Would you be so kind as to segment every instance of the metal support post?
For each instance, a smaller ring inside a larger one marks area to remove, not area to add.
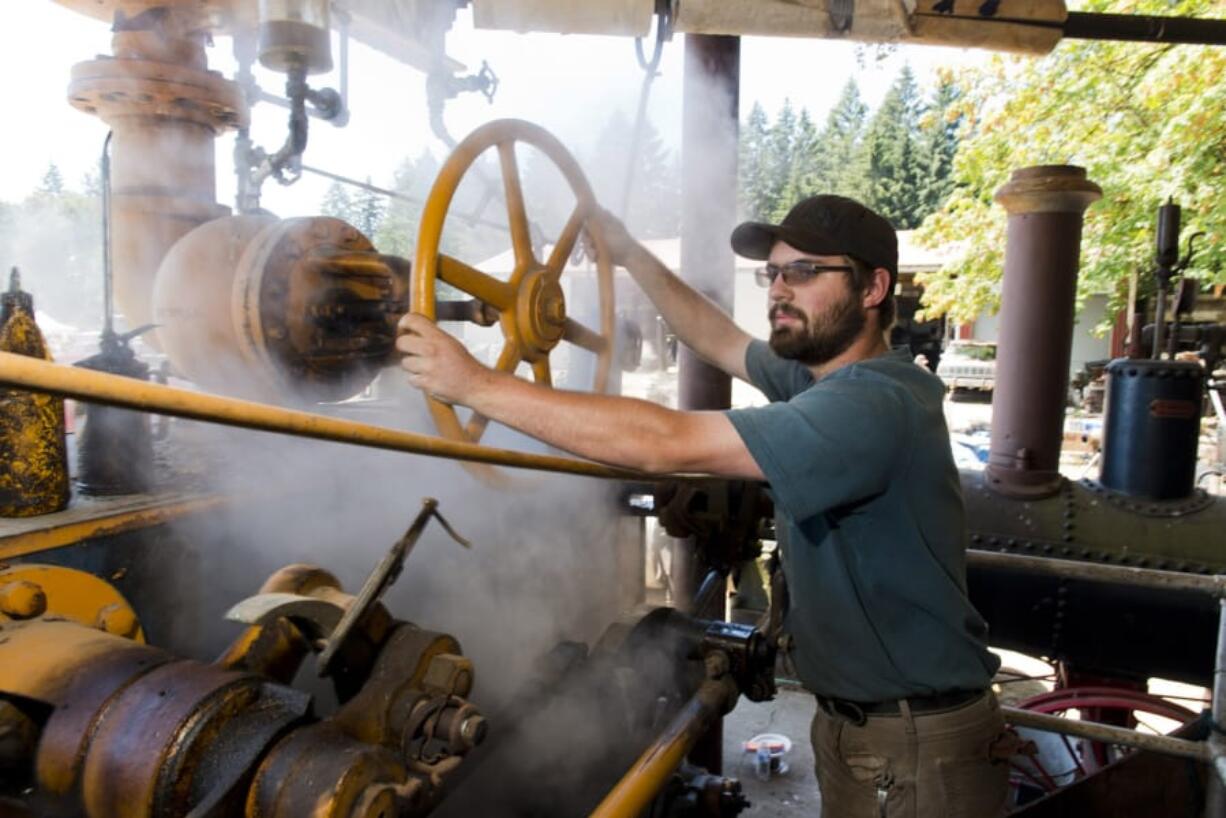
[[[1208,742],[1209,758],[1216,774],[1209,777],[1205,814],[1206,818],[1220,818],[1226,815],[1226,598],[1220,601],[1219,630],[1215,664],[1211,714],[1212,724]]]
[[[733,36],[687,35],[685,41],[683,93],[681,255],[681,277],[731,313],[735,280],[735,260],[728,239],[735,224],[738,150],[740,39]],[[688,410],[726,409],[731,406],[731,378],[682,346],[678,351],[679,407]],[[699,565],[692,539],[679,544],[680,558],[673,561],[680,570],[673,578],[674,592],[683,600],[692,599],[708,567]],[[722,723],[717,719],[692,753],[692,761],[716,775],[722,771]],[[718,609],[692,610],[693,615],[724,618],[722,594]]]

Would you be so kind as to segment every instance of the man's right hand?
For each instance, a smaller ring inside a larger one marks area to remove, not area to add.
[[[623,222],[606,209],[598,206],[591,220],[591,224],[603,233],[612,263],[624,267],[628,266],[631,256],[642,248],[641,244],[630,234]]]

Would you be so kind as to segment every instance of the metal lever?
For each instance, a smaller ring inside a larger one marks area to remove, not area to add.
[[[421,510],[404,535],[396,542],[366,579],[360,591],[330,634],[317,660],[317,669],[320,676],[327,676],[336,654],[344,643],[354,626],[396,580],[402,571],[404,563],[431,518],[437,519],[447,533],[464,548],[471,548],[471,543],[456,532],[438,511],[438,501],[433,498],[424,498]]]

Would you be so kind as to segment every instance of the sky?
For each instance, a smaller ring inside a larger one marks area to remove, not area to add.
[[[449,55],[475,71],[486,60],[501,79],[493,104],[472,93],[457,98],[447,105],[446,123],[457,139],[488,119],[520,116],[553,131],[582,160],[614,108],[633,118],[643,78],[631,38],[517,33],[474,30],[469,11],[461,10],[446,42]],[[0,5],[0,76],[20,79],[4,83],[11,117],[5,129],[0,170],[0,200],[19,201],[37,185],[51,162],[59,165],[70,187],[79,187],[83,175],[95,165],[107,129],[100,120],[70,108],[65,93],[72,64],[110,51],[110,27],[45,0],[8,0]],[[916,46],[899,48],[880,60],[873,49],[842,42],[776,38],[744,38],[741,59],[741,117],[758,100],[772,117],[786,99],[821,120],[853,73],[868,104],[877,105],[904,62],[911,64],[921,84],[927,84],[938,66],[965,67],[986,59],[984,51]],[[350,124],[340,129],[312,119],[306,163],[389,187],[398,162],[428,148],[441,158],[447,151],[429,132],[423,73],[354,43],[350,63]],[[648,116],[669,146],[675,148],[680,140],[682,36],[665,45],[659,76],[652,87]],[[290,189],[266,185],[264,205],[284,216],[315,213],[328,182],[309,177]],[[260,104],[253,111],[253,138],[271,152],[284,141],[286,111]],[[234,139],[228,134],[217,141],[218,195],[222,204],[232,204],[234,187],[229,157]],[[219,38],[209,52],[210,67],[228,74],[234,68],[229,39]],[[280,92],[284,79],[268,71],[257,76],[265,89]],[[313,78],[313,84],[336,84],[335,74]]]

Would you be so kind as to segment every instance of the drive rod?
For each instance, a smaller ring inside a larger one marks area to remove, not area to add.
[[[1153,735],[1122,727],[1075,720],[1011,707],[1001,707],[1002,714],[1008,724],[1098,741],[1132,747],[1142,750],[1198,760],[1208,762],[1212,756],[1207,742],[1189,740],[1163,735]]]
[[[409,453],[529,469],[611,479],[644,479],[645,474],[572,458],[518,452],[381,427],[248,401],[185,390],[9,353],[0,353],[0,386],[43,392],[83,401],[238,427]]]
[[[730,692],[727,681],[707,679],[655,741],[642,755],[590,815],[589,818],[638,818],[657,795],[697,741],[727,709]],[[736,692],[734,686],[730,694],[735,698]]]

